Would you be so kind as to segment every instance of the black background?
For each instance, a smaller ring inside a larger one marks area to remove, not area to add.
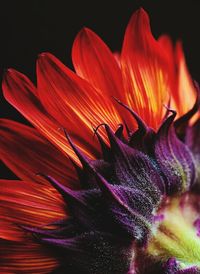
[[[78,31],[84,26],[91,28],[109,45],[112,50],[120,50],[126,25],[132,13],[139,7],[144,7],[150,16],[153,34],[157,37],[162,33],[166,33],[170,35],[175,42],[178,38],[182,40],[189,69],[193,77],[200,82],[200,0],[176,1],[161,1],[157,0],[141,1],[136,0],[128,1],[88,1],[48,0],[32,0],[28,1],[13,0],[11,1],[1,1],[1,63],[1,77],[5,69],[12,67],[28,75],[35,82],[35,62],[38,54],[44,51],[50,52],[54,54],[70,67],[72,67],[70,54],[73,41]],[[1,93],[0,110],[0,117],[9,118],[26,123],[25,119],[6,102]],[[3,165],[3,172],[6,176],[13,177]]]

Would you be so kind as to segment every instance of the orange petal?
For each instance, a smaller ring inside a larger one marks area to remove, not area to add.
[[[75,40],[73,45],[72,52],[72,58],[75,69],[78,75],[85,79],[97,89],[99,93],[103,93],[105,97],[109,97],[114,96],[122,100],[124,92],[123,91],[122,77],[120,69],[112,53],[109,49],[99,37],[92,31],[89,29],[85,28],[80,31]]]
[[[172,79],[171,80],[173,81],[169,82],[173,85],[173,87],[170,91],[169,89],[170,94],[176,90],[177,88],[176,65],[174,51],[174,46],[171,39],[168,35],[161,35],[158,39],[157,43],[158,42],[162,50],[165,54],[169,67],[169,72]]]
[[[119,67],[121,68],[121,53],[118,52],[114,52],[113,55]]]
[[[40,187],[36,184],[32,182],[1,180],[0,183],[0,214],[1,218],[0,223],[0,273],[42,273],[40,274],[49,273],[57,266],[58,263],[54,257],[43,247],[37,243],[33,242],[31,236],[20,227],[23,226],[35,226],[40,227],[61,219],[66,218],[66,211],[64,203],[61,197],[55,189],[49,185],[40,185]]]
[[[2,86],[5,98],[11,104],[23,115],[43,134],[46,138],[54,144],[61,150],[66,153],[77,161],[78,161],[73,151],[67,141],[62,131],[58,130],[62,126],[45,110],[41,103],[35,95],[37,94],[36,89],[27,77],[21,73],[10,69],[5,75],[3,81],[3,86]],[[86,150],[84,152],[91,158],[95,157]],[[48,96],[45,97],[48,98]]]
[[[16,122],[4,119],[0,119],[0,157],[3,161],[20,179],[25,180],[37,181],[41,182],[41,177],[35,174],[40,173],[46,174],[51,176],[63,184],[67,184],[76,187],[76,177],[72,165],[66,156],[65,156],[49,142],[40,136],[38,132],[34,129]]]
[[[122,70],[127,104],[135,110],[143,119],[148,125],[155,129],[157,129],[162,120],[164,111],[163,107],[163,103],[167,102],[170,90],[174,87],[173,71],[171,71],[171,62],[168,55],[163,49],[163,47],[159,42],[155,40],[151,33],[148,15],[146,13],[142,8],[135,13],[133,15],[126,30],[122,52]]]
[[[94,145],[96,143],[92,139],[92,126],[96,126],[102,123],[108,123],[111,127],[116,129],[117,124],[121,123],[120,118],[109,98],[94,88],[87,82],[79,77],[65,66],[55,57],[48,53],[40,55],[37,66],[37,73],[39,94],[41,101],[52,116],[53,116],[70,132],[76,132],[76,134],[90,144]]]
[[[130,115],[126,110],[114,102],[113,97],[115,97],[123,102],[125,101],[123,84],[121,71],[120,56],[115,56],[118,54],[113,54],[104,42],[91,30],[87,28],[83,28],[78,34],[74,42],[72,49],[72,58],[75,69],[78,75],[89,82],[96,90],[100,94],[99,97],[103,95],[104,98],[104,102],[102,101],[102,105],[108,113],[110,112],[108,105],[112,106],[114,104],[117,111],[115,116],[110,118],[113,120],[113,126],[116,128],[120,122],[119,119],[114,119],[118,112],[120,115],[122,120],[126,121],[126,123],[130,126],[134,124],[133,118]],[[104,103],[107,102],[107,105]]]
[[[0,214],[2,222],[0,229],[0,237],[6,240],[20,241],[24,236],[23,230],[18,225],[33,226],[43,226],[60,219],[66,217],[66,213],[64,203],[61,197],[53,187],[46,185],[40,185],[40,188],[36,183],[30,182],[19,181],[11,180],[0,180]]]
[[[177,78],[178,76],[178,89],[176,93],[173,93],[173,97],[175,102],[176,108],[178,112],[178,115],[181,116],[191,109],[193,106],[195,102],[197,94],[193,84],[192,80],[188,71],[183,51],[182,46],[180,42],[178,42],[176,46],[176,58],[178,73]]]
[[[9,241],[4,240],[0,240],[0,255],[1,253],[0,262],[0,273],[5,274],[12,274],[16,273],[25,274],[29,273],[30,274],[47,274],[51,273],[53,269],[55,269],[58,264],[57,260],[50,254],[48,250],[44,249],[38,244],[34,243],[29,240],[25,239],[21,242],[17,242],[17,243]]]
[[[174,50],[172,41],[170,36],[169,36],[165,34],[163,35],[162,35],[158,38],[158,42],[162,47],[162,48],[170,58],[169,61],[171,61],[173,64],[174,67]]]
[[[56,267],[58,263],[54,257],[43,247],[32,241],[31,236],[20,227],[22,226],[33,226],[42,227],[55,221],[66,218],[66,212],[65,205],[61,197],[55,189],[49,185],[41,185],[38,187],[36,183],[30,182],[2,180],[0,182],[0,214],[1,218],[0,223],[0,273],[49,273]]]

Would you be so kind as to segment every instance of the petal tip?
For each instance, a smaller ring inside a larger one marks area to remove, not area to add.
[[[76,37],[74,41],[74,45],[76,42],[76,41],[80,39],[81,40],[87,38],[85,39],[90,39],[90,37],[91,37],[96,34],[89,28],[84,26],[79,32]]]
[[[5,79],[9,79],[8,78],[13,76],[14,74],[18,73],[15,69],[11,68],[7,68],[9,69],[5,69],[3,73],[3,80]]]
[[[17,82],[17,79],[21,77],[19,76],[22,76],[22,74],[16,70],[12,68],[7,68],[9,69],[4,70],[2,82],[2,88],[4,96],[5,96],[5,93],[7,89],[11,86],[12,86],[13,81],[16,82]]]
[[[53,55],[51,53],[47,52],[43,52],[39,54],[37,60],[38,62],[42,61],[46,59],[50,59]]]
[[[147,11],[142,7],[141,7],[133,13],[133,17],[137,17],[146,19],[150,19],[149,18]]]

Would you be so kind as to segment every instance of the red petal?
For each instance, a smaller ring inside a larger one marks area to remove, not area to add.
[[[14,70],[9,70],[5,75],[3,81],[3,86],[4,95],[8,102],[10,103],[26,117],[42,134],[60,149],[69,155],[77,161],[77,159],[73,151],[67,141],[62,131],[58,130],[62,126],[51,116],[47,112],[41,104],[37,97],[35,96],[36,92],[34,86],[26,76]],[[93,159],[94,156],[89,153],[86,149],[84,152]],[[48,96],[45,97],[48,98]]]
[[[80,31],[75,40],[73,45],[72,52],[72,58],[75,69],[78,75],[88,81],[99,93],[103,95],[104,101],[108,102],[107,105],[110,106],[114,104],[117,110],[129,126],[133,125],[134,121],[126,110],[115,103],[112,97],[115,97],[123,102],[125,101],[121,70],[120,57],[113,54],[107,46],[94,32],[87,28],[85,28]],[[106,112],[109,112],[109,108],[102,101],[102,107],[104,107]],[[116,129],[119,122],[118,120],[113,120]]]
[[[55,269],[58,264],[55,258],[54,258],[49,254],[48,250],[42,249],[40,245],[32,242],[29,240],[25,239],[21,242],[16,242],[18,243],[2,240],[0,240],[0,255],[1,253],[0,262],[0,273],[5,274],[15,274],[13,273],[28,274],[26,273],[33,274],[35,273],[40,274],[47,274],[51,273],[53,269]]]
[[[134,109],[148,125],[156,129],[157,129],[162,120],[164,111],[163,105],[168,99],[168,95],[173,87],[173,71],[171,71],[171,62],[168,55],[163,49],[162,45],[154,39],[151,33],[148,15],[146,13],[142,8],[135,13],[133,15],[126,30],[123,46],[122,55],[122,68],[127,104]]]
[[[191,109],[195,103],[197,94],[193,84],[192,81],[191,77],[188,71],[183,51],[182,46],[180,42],[178,42],[176,46],[176,59],[178,70],[178,76],[177,74],[178,82],[178,89],[176,93],[173,96],[178,114],[180,116],[181,116]]]
[[[0,224],[0,273],[41,273],[39,274],[49,273],[55,268],[58,263],[55,258],[52,257],[48,250],[38,244],[33,242],[30,235],[21,228],[21,226],[44,226],[55,221],[66,218],[66,211],[63,200],[56,190],[49,185],[40,185],[40,187],[31,182],[16,181],[0,180],[0,213],[1,219]]]
[[[16,122],[2,119],[0,121],[0,148],[1,158],[5,163],[17,176],[23,180],[41,181],[41,177],[36,175],[37,173],[41,173],[49,175],[56,179],[61,183],[70,185],[76,187],[76,178],[75,173],[69,160],[57,149],[50,143],[41,137],[38,132],[34,129]]]
[[[95,89],[87,82],[79,77],[65,66],[56,58],[50,54],[44,53],[39,58],[37,67],[38,83],[38,87],[41,101],[52,116],[53,116],[66,128],[68,132],[76,132],[77,138],[80,137],[86,141],[88,146],[90,144],[94,145],[96,143],[92,143],[92,125],[96,126],[102,123],[108,123],[111,127],[116,129],[116,126],[122,122],[109,97]]]
[[[78,75],[85,79],[93,85],[99,92],[103,93],[107,97],[114,96],[122,100],[124,92],[123,91],[122,77],[120,69],[112,53],[109,49],[99,37],[93,32],[89,29],[85,28],[80,31],[75,40],[73,45],[72,52],[72,58],[75,69]]]
[[[173,64],[174,67],[174,49],[172,41],[170,37],[171,36],[166,35],[162,35],[158,38],[158,42],[162,47],[162,48],[168,55],[170,59],[168,60],[171,61]]]
[[[36,184],[31,182],[0,180],[0,213],[1,219],[3,223],[0,228],[0,237],[7,240],[11,240],[20,241],[24,236],[23,230],[19,228],[19,225],[32,226],[43,226],[50,223],[63,218],[66,217],[64,203],[61,197],[58,193],[53,187],[46,185],[40,185],[40,187]]]
[[[118,52],[114,52],[113,55],[119,67],[121,68],[121,53]]]

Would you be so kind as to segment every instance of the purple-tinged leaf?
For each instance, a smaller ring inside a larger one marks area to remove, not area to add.
[[[155,148],[155,155],[157,162],[158,162],[165,177],[166,186],[166,190],[167,194],[182,193],[188,191],[193,184],[195,180],[195,168],[193,158],[191,153],[188,147],[181,141],[180,141],[176,135],[175,130],[173,125],[173,121],[177,113],[173,112],[164,122],[161,126],[158,132],[156,137]]]

